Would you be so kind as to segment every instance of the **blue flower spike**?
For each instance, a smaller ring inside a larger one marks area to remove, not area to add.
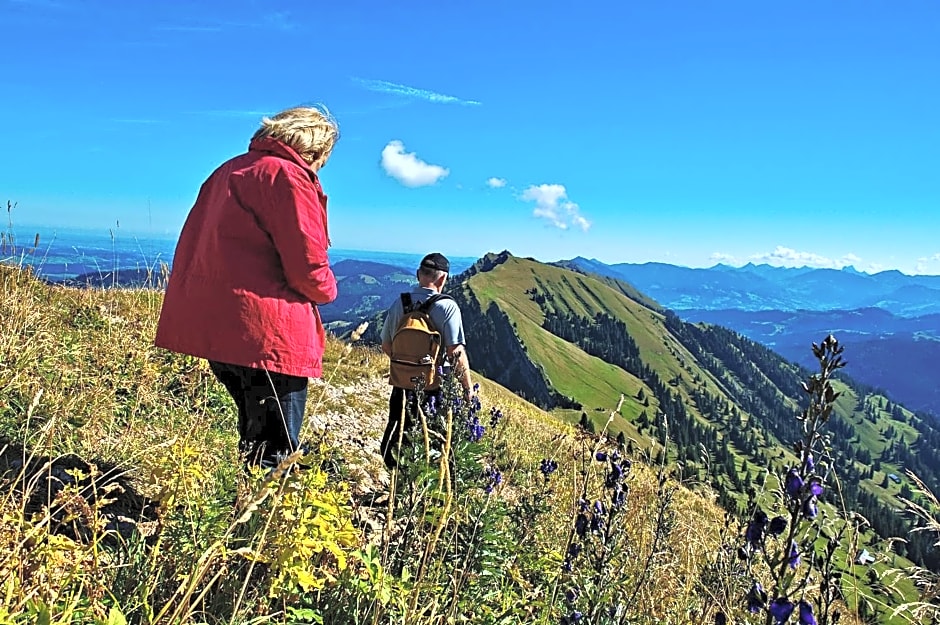
[[[779,597],[770,604],[768,609],[775,620],[776,625],[780,625],[786,623],[796,607],[785,597]]]
[[[791,569],[795,569],[801,562],[800,553],[798,545],[795,541],[791,541],[791,545],[788,557],[788,562]]]
[[[799,625],[817,625],[817,622],[814,616],[812,606],[804,600],[801,600],[798,605]]]
[[[817,497],[822,495],[824,490],[821,480],[817,477],[813,477],[810,481],[810,493]]]
[[[809,497],[804,503],[802,511],[804,518],[809,519],[814,519],[818,514],[818,506],[815,497]]]
[[[764,537],[764,533],[767,527],[768,522],[768,518],[765,512],[759,508],[757,508],[751,521],[748,525],[745,532],[745,539],[752,547],[759,548],[763,543]]]
[[[784,484],[786,493],[793,498],[798,497],[805,483],[796,468],[791,468],[787,473],[785,477]]]
[[[759,582],[754,582],[752,587],[747,596],[747,608],[749,612],[755,614],[761,611],[766,605],[768,597],[766,593]]]

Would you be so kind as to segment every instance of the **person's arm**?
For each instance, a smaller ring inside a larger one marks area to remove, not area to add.
[[[382,349],[385,354],[389,357],[391,357],[391,349],[392,345],[391,342],[384,342],[383,340],[382,345]]]
[[[468,399],[474,394],[473,385],[471,380],[469,363],[464,345],[460,344],[447,347],[447,359],[451,362],[454,367],[454,372],[464,390],[464,392]]]
[[[320,201],[316,188],[305,172],[283,168],[276,173],[271,185],[262,196],[262,209],[255,209],[254,213],[262,227],[270,235],[280,259],[288,286],[316,304],[328,304],[337,297],[337,282],[330,267],[327,253],[326,212]]]

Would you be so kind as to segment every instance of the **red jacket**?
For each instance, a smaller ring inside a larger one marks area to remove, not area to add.
[[[154,344],[165,349],[217,361],[303,377],[321,376],[325,334],[316,305],[334,301],[338,288],[328,261],[327,201],[316,175],[293,149],[271,138],[252,141],[248,152],[221,165],[204,184],[180,234]]]

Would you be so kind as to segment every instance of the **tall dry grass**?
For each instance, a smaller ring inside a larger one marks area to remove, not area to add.
[[[404,624],[578,622],[643,623],[704,623],[723,612],[739,622],[760,622],[744,610],[744,586],[733,554],[723,553],[741,535],[735,520],[725,517],[706,486],[679,482],[670,467],[627,455],[615,442],[568,427],[484,379],[481,407],[451,404],[437,416],[426,414],[432,432],[415,446],[412,461],[388,477],[360,446],[337,447],[329,425],[345,419],[381,419],[385,409],[384,358],[374,350],[331,339],[327,347],[325,380],[311,389],[310,413],[328,427],[304,435],[317,443],[305,462],[314,469],[285,475],[243,476],[235,450],[234,414],[230,400],[201,361],[151,347],[162,294],[148,290],[94,290],[47,286],[21,269],[0,266],[0,466],[5,486],[0,506],[0,623],[400,623]],[[597,460],[598,452],[631,462],[620,483],[623,504],[610,514],[609,460]],[[604,503],[605,513],[589,512],[591,522],[604,521],[604,530],[578,535],[578,518],[598,503]],[[353,464],[370,467],[371,492],[364,498]],[[466,424],[475,416],[485,429],[476,441]],[[582,550],[565,565],[573,542]]]

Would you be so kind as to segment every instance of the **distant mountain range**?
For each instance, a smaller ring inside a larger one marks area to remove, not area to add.
[[[850,350],[853,360],[852,375],[856,380],[885,391],[891,398],[911,408],[940,415],[940,389],[935,379],[940,363],[940,276],[909,276],[893,270],[870,275],[848,268],[841,270],[801,268],[793,269],[750,264],[740,268],[719,265],[706,269],[692,269],[657,263],[608,265],[581,257],[556,264],[580,271],[618,278],[629,282],[687,320],[710,323],[730,328],[771,348],[788,359],[809,367],[812,361],[806,346],[833,332]]]
[[[660,263],[631,264],[627,263],[608,265],[593,259],[577,257],[567,261],[559,261],[559,265],[618,278],[629,282],[667,308],[677,311],[689,310],[725,310],[732,309],[749,311],[782,310],[786,311],[803,310],[817,311],[880,308],[900,316],[911,317],[940,313],[940,276],[910,276],[897,271],[886,271],[874,274],[858,272],[852,266],[841,269],[787,268],[749,264],[742,267],[735,267],[719,264],[709,268],[689,268]]]

